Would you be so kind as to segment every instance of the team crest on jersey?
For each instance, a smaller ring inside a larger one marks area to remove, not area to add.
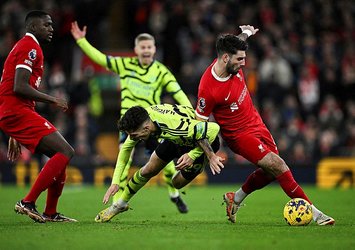
[[[236,102],[233,102],[230,106],[231,112],[233,112],[239,109],[239,108]]]
[[[206,102],[204,98],[200,98],[198,101],[198,108],[199,112],[203,113],[206,106]]]
[[[37,55],[37,53],[35,49],[32,49],[28,54],[28,55],[31,60],[35,60]]]

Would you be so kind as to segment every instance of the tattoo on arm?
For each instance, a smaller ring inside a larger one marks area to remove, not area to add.
[[[208,158],[209,160],[210,158],[214,152],[208,140],[209,139],[201,139],[203,140],[198,140],[197,143],[202,149]]]

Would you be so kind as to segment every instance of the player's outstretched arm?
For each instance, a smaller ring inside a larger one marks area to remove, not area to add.
[[[79,27],[77,21],[75,21],[71,23],[71,33],[74,39],[77,40],[85,37],[86,36],[87,26],[84,26],[82,30]]]

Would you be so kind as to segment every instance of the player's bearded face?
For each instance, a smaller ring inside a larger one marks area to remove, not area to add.
[[[228,74],[236,75],[240,69],[241,68],[244,66],[245,66],[245,59],[246,55],[245,51],[238,51],[237,54],[231,55],[226,65],[226,70]]]
[[[143,65],[147,66],[151,64],[153,62],[155,53],[156,53],[156,48],[153,40],[143,40],[139,42],[138,43],[135,47],[135,53],[136,53],[140,63]]]

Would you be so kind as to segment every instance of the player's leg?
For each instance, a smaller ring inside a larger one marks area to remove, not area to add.
[[[178,190],[174,187],[172,183],[172,179],[173,177],[176,173],[175,165],[173,161],[170,161],[163,170],[163,177],[168,189],[168,194],[169,192],[170,199],[177,207],[180,213],[187,213],[188,211],[187,205],[186,205],[182,199]],[[145,145],[146,153],[150,155],[158,148],[159,144],[159,143],[155,137],[151,137],[146,141]],[[164,141],[164,145],[168,146],[169,149],[174,151],[175,145],[165,143]],[[161,149],[158,149],[159,153],[163,155],[165,153],[161,153]]]
[[[273,174],[276,178],[284,192],[291,198],[301,198],[306,200],[310,203],[312,207],[313,219],[317,224],[322,225],[333,225],[335,222],[335,220],[329,216],[326,215],[319,210],[310,200],[304,192],[300,185],[296,181],[293,176],[291,171],[281,157],[272,152],[271,152],[258,162],[259,167],[260,166],[266,171]]]
[[[156,175],[166,166],[167,162],[166,162],[159,158],[154,151],[146,165],[137,171],[129,181],[125,187],[122,194],[119,198],[117,202],[113,204],[109,207],[102,211],[96,216],[95,221],[98,222],[105,222],[109,221],[116,215],[123,212],[128,210],[128,202],[152,177]]]
[[[168,188],[170,199],[177,207],[180,213],[186,213],[188,212],[188,208],[187,206],[182,199],[178,190],[174,186],[172,182],[173,177],[177,172],[175,168],[175,165],[173,161],[170,161],[163,170],[163,177],[166,184]]]
[[[223,195],[223,198],[226,205],[226,212],[228,219],[234,224],[236,220],[236,214],[241,205],[243,200],[251,193],[264,187],[270,183],[275,180],[275,177],[261,168],[259,168],[249,175],[246,180],[243,184],[237,191],[233,192],[228,192]],[[251,133],[249,133],[245,135],[241,135],[237,140],[231,141],[227,141],[229,148],[235,153],[239,154],[251,162],[256,164],[258,160],[265,156],[265,155],[272,150],[277,150],[276,146],[269,132],[270,137],[263,143],[255,136]]]
[[[45,217],[46,222],[77,222],[77,220],[63,215],[56,210],[59,198],[61,196],[64,186],[66,178],[66,171],[64,170],[58,177],[52,185],[48,187],[46,205],[43,215],[44,219]]]
[[[36,152],[44,153],[50,158],[44,166],[39,174],[30,191],[23,200],[26,202],[35,202],[41,193],[49,187],[54,181],[66,168],[70,160],[74,156],[74,151],[73,149],[58,131],[56,131],[42,138],[36,149]]]
[[[243,136],[238,145],[238,150],[241,155],[248,160],[262,168],[257,170],[248,177],[242,188],[235,192],[233,199],[235,204],[239,206],[246,196],[254,191],[262,188],[271,182],[276,179],[286,194],[291,198],[301,198],[307,200],[311,205],[312,203],[299,185],[295,180],[289,168],[282,158],[279,155],[274,141],[271,135],[267,129],[264,128],[257,131],[262,135],[257,137],[250,134]],[[314,213],[314,220],[316,220],[318,224],[322,224],[327,223],[324,218],[327,217],[322,213],[313,205],[312,206]],[[329,217],[328,224],[333,224],[334,220]],[[223,198],[231,198],[232,195],[227,193]]]
[[[34,112],[25,112],[15,121],[21,124],[15,126],[13,127],[22,128],[21,131],[12,131],[11,137],[12,136],[33,153],[36,152],[45,154],[50,158],[40,172],[26,197],[15,205],[15,211],[19,213],[26,214],[36,221],[44,222],[43,218],[39,214],[35,207],[35,203],[40,194],[49,187],[65,168],[74,154],[74,150],[50,122]]]

